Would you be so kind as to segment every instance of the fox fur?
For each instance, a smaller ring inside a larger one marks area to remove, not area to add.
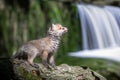
[[[57,24],[53,24],[51,25],[53,26],[49,27],[48,34],[46,37],[35,40],[29,41],[24,44],[20,47],[15,55],[14,54],[12,58],[24,59],[28,61],[30,65],[35,66],[34,62],[33,62],[36,57],[39,56],[42,58],[42,62],[45,67],[48,68],[49,68],[49,64],[50,65],[54,68],[56,69],[56,67],[54,59],[54,54],[57,50],[59,45],[60,40],[62,35],[68,31],[68,30],[67,28],[62,26],[63,25]]]

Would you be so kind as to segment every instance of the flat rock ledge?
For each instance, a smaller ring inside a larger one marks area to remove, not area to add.
[[[35,68],[29,65],[26,61],[22,60],[14,59],[12,62],[14,66],[12,67],[14,67],[14,71],[18,79],[23,80],[107,80],[104,77],[92,70],[87,67],[74,66],[70,66],[66,64],[62,64],[58,66],[57,65],[57,70],[51,69],[52,70],[47,69],[41,64],[39,62],[38,66],[39,64],[39,68]]]

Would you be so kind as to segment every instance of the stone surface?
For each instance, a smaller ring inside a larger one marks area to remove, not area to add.
[[[62,64],[58,66],[57,65],[57,70],[55,70],[51,68],[51,70],[47,69],[41,64],[39,62],[38,66],[39,64],[39,68],[35,68],[29,65],[26,61],[22,60],[19,60],[15,59],[13,60],[12,60],[14,71],[17,79],[22,80],[45,80],[43,79],[48,80],[107,80],[104,77],[97,73],[87,67],[74,66],[70,66],[66,64]]]

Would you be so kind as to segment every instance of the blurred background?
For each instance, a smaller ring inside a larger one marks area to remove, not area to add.
[[[81,58],[69,56],[67,55],[71,52],[74,52],[79,51],[83,49],[83,45],[82,32],[81,25],[77,9],[76,4],[81,3],[86,4],[90,4],[99,6],[110,5],[118,7],[120,7],[120,1],[118,0],[0,0],[0,58],[7,58],[11,57],[24,42],[29,41],[35,39],[41,38],[45,36],[48,28],[53,23],[59,23],[65,26],[69,29],[68,33],[64,35],[62,39],[57,53],[55,56],[56,65],[59,65],[65,63],[71,65],[83,66],[87,66],[96,71],[104,76],[109,80],[120,80],[120,63],[115,61],[103,59],[93,58]],[[34,61],[39,62],[40,58],[39,60],[39,58]]]

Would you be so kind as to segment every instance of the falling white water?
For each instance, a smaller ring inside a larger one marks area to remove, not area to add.
[[[101,58],[108,59],[120,62],[120,8],[111,6],[101,6],[103,7],[91,5],[86,5],[78,4],[77,6],[80,20],[82,32],[83,46],[83,50],[81,51],[75,52],[68,54],[71,56],[82,57],[97,58]]]

